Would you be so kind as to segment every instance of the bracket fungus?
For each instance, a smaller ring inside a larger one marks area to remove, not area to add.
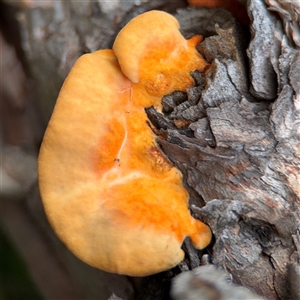
[[[87,264],[109,272],[137,276],[145,276],[166,270],[178,264],[185,257],[181,247],[184,237],[189,236],[197,250],[207,246],[211,239],[211,232],[208,226],[191,217],[188,207],[188,194],[183,185],[181,172],[173,167],[157,146],[154,134],[149,126],[144,108],[152,105],[160,109],[162,96],[175,90],[184,90],[194,84],[189,72],[198,69],[203,72],[208,66],[195,47],[201,38],[197,36],[186,41],[180,33],[177,20],[169,14],[159,11],[151,11],[136,17],[122,29],[116,39],[112,50],[100,50],[83,56],[78,59],[64,83],[59,95],[40,150],[39,161],[39,184],[45,211],[52,226],[59,237],[73,253]]]

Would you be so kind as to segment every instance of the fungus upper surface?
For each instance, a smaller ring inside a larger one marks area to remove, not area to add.
[[[133,82],[133,88],[139,93],[139,97],[135,97],[136,105],[144,107],[148,107],[152,105],[160,107],[161,97],[176,90],[185,91],[187,87],[193,86],[194,82],[189,73],[196,69],[205,71],[209,66],[198,52],[195,47],[201,40],[201,36],[195,36],[188,40],[183,37],[179,30],[179,23],[174,17],[164,12],[158,11],[150,11],[131,20],[119,33],[113,45],[113,50],[118,59],[122,72]]]
[[[188,194],[182,183],[181,173],[173,167],[157,146],[154,135],[148,124],[144,108],[153,105],[159,107],[162,96],[175,90],[183,90],[194,84],[189,73],[196,69],[203,70],[208,66],[195,49],[196,44],[201,38],[195,37],[187,41],[179,34],[177,20],[164,12],[152,11],[136,17],[121,31],[114,45],[114,50],[102,50],[84,55],[77,61],[63,85],[41,147],[39,159],[39,179],[40,189],[47,216],[57,234],[72,252],[86,263],[105,271],[136,276],[143,276],[156,273],[173,267],[183,259],[184,254],[180,247],[186,236],[190,236],[195,247],[199,249],[204,248],[211,241],[211,230],[203,223],[192,218],[188,209]],[[126,38],[134,42],[134,37],[141,40],[139,47],[130,47]],[[162,21],[158,23],[150,22],[156,29],[152,32],[148,27],[148,22],[153,19]],[[174,34],[177,43],[170,43],[169,38]],[[170,32],[161,35],[166,25]],[[144,32],[143,36],[137,32]]]

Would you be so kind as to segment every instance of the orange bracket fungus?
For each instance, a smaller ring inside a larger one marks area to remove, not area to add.
[[[180,34],[177,20],[169,14],[159,11],[150,11],[133,19],[120,31],[111,50],[100,50],[80,57],[69,74],[61,90],[41,147],[39,159],[39,185],[46,213],[52,226],[59,237],[74,254],[89,265],[110,272],[135,276],[145,276],[166,270],[178,264],[185,257],[181,247],[184,237],[189,236],[194,246],[198,249],[206,247],[211,239],[211,232],[208,226],[191,217],[188,207],[188,194],[182,183],[181,173],[166,159],[157,146],[154,134],[147,123],[147,118],[144,108],[152,105],[159,109],[162,96],[177,90],[184,90],[194,84],[189,72],[197,69],[204,71],[208,65],[194,48],[201,39],[198,35],[186,41]]]

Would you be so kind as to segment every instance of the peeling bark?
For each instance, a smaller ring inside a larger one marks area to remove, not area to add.
[[[178,114],[178,107],[164,117],[173,121],[185,120],[194,133],[187,136],[171,128],[162,130],[164,138],[160,138],[159,142],[163,150],[170,159],[183,173],[186,185],[193,197],[192,202],[197,206],[207,204],[201,209],[194,207],[193,211],[199,218],[211,226],[216,240],[213,245],[212,262],[231,273],[235,282],[247,287],[269,299],[285,299],[289,297],[287,278],[287,264],[295,262],[291,258],[296,251],[292,236],[300,228],[300,192],[299,103],[299,50],[292,46],[282,29],[281,20],[269,12],[263,1],[249,1],[248,7],[251,23],[252,39],[246,50],[233,21],[221,27],[216,25],[216,35],[209,37],[199,46],[199,50],[212,65],[210,72],[206,76],[205,88],[192,88],[198,91],[198,103],[191,106],[187,104],[190,91],[187,91],[187,100],[179,105],[184,109]],[[248,53],[248,63],[243,56]],[[199,110],[198,119],[194,114]],[[247,69],[250,75],[248,80]]]

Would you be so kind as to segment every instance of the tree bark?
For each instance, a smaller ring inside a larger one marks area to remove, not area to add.
[[[199,33],[205,37],[197,49],[212,66],[205,75],[194,71],[195,87],[188,89],[186,93],[176,92],[163,98],[163,113],[159,113],[152,108],[147,109],[148,117],[156,128],[157,140],[163,152],[183,174],[184,183],[190,194],[190,207],[193,215],[209,225],[214,235],[213,242],[206,252],[210,253],[213,264],[224,269],[231,274],[235,283],[242,285],[269,299],[290,299],[288,266],[299,263],[300,197],[300,58],[298,30],[300,9],[296,6],[285,6],[279,1],[248,0],[247,7],[250,23],[249,28],[235,20],[230,13],[222,9],[190,8],[174,11],[179,7],[184,6],[183,2],[149,1],[137,6],[132,2],[82,2],[63,1],[49,2],[25,2],[19,7],[18,19],[22,35],[22,45],[27,65],[36,89],[37,99],[36,104],[42,116],[40,127],[44,129],[50,117],[60,87],[76,59],[83,53],[105,48],[110,48],[119,29],[136,14],[152,9],[161,9],[174,12],[180,23],[182,33],[187,37]],[[185,262],[170,271],[140,279],[106,273],[92,268],[81,262],[68,252],[52,232],[46,220],[37,191],[33,189],[26,197],[29,210],[52,244],[53,252],[69,273],[72,281],[84,291],[86,299],[169,299],[170,280],[181,272],[198,266],[202,252],[190,249],[187,241],[184,246],[187,254]],[[285,20],[289,14],[293,19],[292,25]]]

